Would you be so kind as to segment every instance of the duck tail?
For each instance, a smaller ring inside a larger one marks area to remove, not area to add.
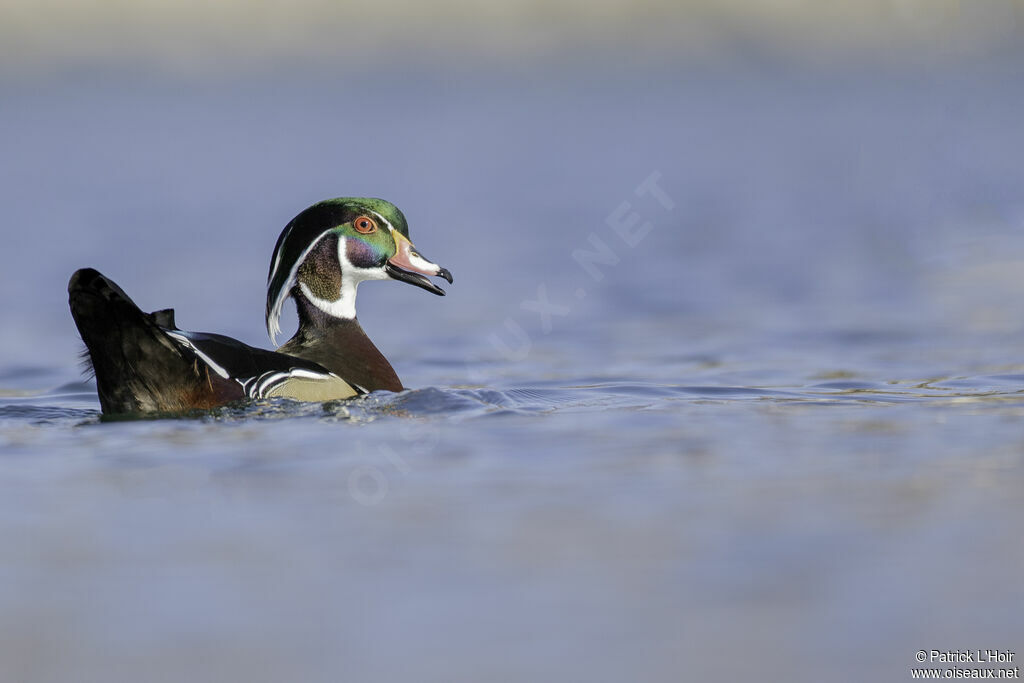
[[[75,271],[68,284],[70,310],[86,348],[83,356],[96,379],[98,394],[104,414],[137,412],[174,411],[188,406],[182,402],[182,391],[168,391],[175,382],[174,378],[195,378],[193,359],[187,358],[165,332],[166,328],[174,329],[173,311],[165,310],[151,314],[143,312],[118,285],[94,269],[86,268]]]

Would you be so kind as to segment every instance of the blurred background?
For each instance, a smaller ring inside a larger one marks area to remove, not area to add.
[[[77,347],[60,284],[82,264],[101,268],[151,308],[174,305],[190,325],[259,340],[266,263],[280,227],[302,208],[326,196],[383,195],[407,211],[419,247],[474,282],[493,278],[496,256],[481,257],[480,247],[531,263],[529,270],[498,278],[509,287],[466,287],[444,313],[497,327],[535,293],[537,274],[574,292],[580,268],[565,263],[650,174],[657,173],[678,206],[660,240],[630,254],[676,246],[705,258],[644,276],[668,281],[668,287],[638,287],[672,312],[688,309],[768,317],[768,325],[800,304],[844,326],[867,289],[891,298],[958,277],[946,271],[906,269],[909,262],[967,258],[964,239],[1002,264],[985,277],[1009,275],[1018,251],[1002,243],[1016,234],[1019,143],[1012,125],[1017,112],[1021,4],[1010,0],[888,0],[876,2],[653,2],[361,3],[3,2],[0,26],[0,92],[5,228],[18,236],[2,257],[3,308],[19,320],[0,334],[10,361],[25,364],[68,358]],[[894,314],[928,315],[920,306],[961,304],[960,315],[1015,329],[1022,310],[968,299],[948,288]],[[365,287],[361,318],[371,326],[411,293]],[[728,263],[729,286],[743,290],[728,311],[706,292]],[[620,304],[634,296],[635,277],[591,284]],[[521,239],[523,225],[551,222],[542,242]],[[419,301],[427,316],[438,313],[438,301]],[[786,310],[762,305],[783,297]]]
[[[616,52],[619,59],[737,57],[759,51],[817,61],[867,57],[919,60],[985,53],[1014,42],[1021,6],[1012,0],[867,0],[858,3],[799,0],[683,0],[679,1],[563,0],[545,2],[522,0],[491,4],[446,0],[427,6],[408,0],[384,3],[301,0],[290,4],[229,0],[213,3],[182,1],[116,2],[112,0],[24,2],[5,0],[2,34],[4,69],[10,73],[47,73],[105,66],[147,68],[192,75],[231,74],[323,62],[359,69],[384,62],[409,67],[409,62],[487,60],[530,66],[559,55]]]
[[[21,681],[222,680],[887,680],[909,677],[917,649],[1022,648],[1020,514],[1024,485],[1024,166],[1024,4],[1016,0],[699,0],[444,2],[0,0],[0,313],[0,679]],[[278,403],[228,409],[196,419],[101,423],[93,384],[82,377],[65,288],[73,269],[92,265],[114,279],[146,310],[175,307],[179,325],[269,346],[263,324],[266,271],[279,230],[306,205],[337,195],[386,197],[407,214],[414,243],[456,277],[444,299],[392,282],[361,287],[358,318],[411,391],[325,407]]]

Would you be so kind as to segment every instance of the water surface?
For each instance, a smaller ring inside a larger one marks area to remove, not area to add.
[[[545,72],[289,73],[202,84],[124,74],[4,86],[0,93],[0,188],[8,246],[0,257],[0,343],[0,663],[9,680],[888,680],[908,676],[917,649],[1021,648],[1024,367],[1024,219],[1020,74],[1002,62],[944,69],[797,71],[776,67],[566,67]],[[234,406],[184,419],[101,422],[93,385],[81,376],[64,286],[74,268],[91,264],[115,279],[146,309],[174,306],[179,324],[266,345],[262,313],[266,267],[279,230],[314,200],[344,194],[386,196],[406,211],[416,245],[456,275],[444,300],[396,283],[368,283],[359,292],[360,319],[410,390],[321,405],[276,401]]]

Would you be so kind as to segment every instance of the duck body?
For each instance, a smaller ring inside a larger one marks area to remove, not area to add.
[[[391,203],[373,199],[339,198],[312,206],[287,225],[277,243],[268,278],[266,321],[272,339],[280,329],[278,321],[285,299],[295,299],[300,325],[294,336],[276,351],[257,348],[223,335],[182,330],[176,326],[171,308],[148,313],[139,308],[117,284],[94,269],[86,268],[74,272],[68,286],[70,310],[86,348],[104,414],[169,413],[212,408],[238,400],[283,397],[310,402],[343,399],[379,390],[400,391],[403,385],[389,362],[366,335],[355,316],[355,293],[358,283],[367,279],[395,279],[415,284],[436,294],[445,293],[422,275],[437,275],[451,281],[449,271],[423,259],[410,244],[404,217]]]
[[[73,274],[69,284],[69,302],[73,317],[88,350],[102,410],[107,414],[144,413],[169,413],[212,408],[237,400],[283,396],[305,400],[329,400],[349,397],[364,393],[317,363],[294,356],[253,347],[226,336],[181,330],[176,327],[172,309],[146,314],[112,281],[93,269],[81,269]]]

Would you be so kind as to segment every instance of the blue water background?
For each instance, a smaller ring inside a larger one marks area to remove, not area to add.
[[[5,247],[0,252],[0,664],[7,680],[418,680],[893,680],[908,676],[917,649],[1024,648],[1022,509],[1024,501],[1024,83],[1018,55],[974,63],[796,68],[779,63],[620,65],[599,59],[544,68],[302,69],[207,80],[124,72],[7,81],[0,88],[0,200]],[[176,308],[178,325],[268,346],[262,318],[268,262],[279,230],[313,201],[337,195],[384,196],[405,210],[416,246],[456,276],[445,299],[398,283],[366,283],[359,292],[359,318],[411,390],[322,406],[270,402],[183,420],[101,423],[94,388],[81,377],[64,287],[74,268],[92,265],[119,282],[144,309]],[[598,249],[606,263],[581,266]]]

